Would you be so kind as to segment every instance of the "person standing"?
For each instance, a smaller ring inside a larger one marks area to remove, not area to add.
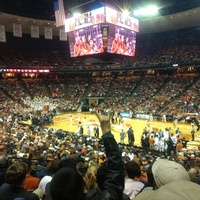
[[[72,124],[72,115],[70,115],[70,124]]]
[[[123,130],[122,128],[122,131],[120,133],[120,143],[123,144],[124,144],[124,140],[126,136],[126,134]]]
[[[192,141],[194,141],[195,137],[195,126],[194,128],[195,124],[193,120],[191,123],[191,131]]]
[[[166,122],[166,115],[164,113],[162,116],[162,120],[165,124]]]
[[[84,121],[83,119],[84,126],[87,122],[87,117],[88,116],[84,115]]]
[[[187,148],[187,143],[188,141],[184,136],[182,140],[181,138],[182,145],[183,143],[183,148]]]
[[[135,140],[133,131],[132,127],[130,127],[127,132],[128,134],[128,139],[129,145],[130,145],[134,146],[134,142]]]
[[[178,123],[178,116],[176,114],[173,116],[173,120],[174,128],[176,128]]]
[[[99,135],[99,127],[97,125],[96,130],[96,136],[98,139]]]
[[[182,152],[183,146],[182,142],[179,140],[176,146],[176,149],[177,153]]]
[[[152,134],[149,140],[150,148],[150,149],[154,149],[155,140]]]
[[[87,134],[90,138],[91,132],[90,127],[88,126]]]
[[[80,135],[83,135],[84,130],[82,125],[81,124],[79,131]]]
[[[200,129],[200,119],[198,119],[197,122],[197,131],[199,131]]]

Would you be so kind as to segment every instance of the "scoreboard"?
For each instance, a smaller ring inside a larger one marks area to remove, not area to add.
[[[121,12],[120,12],[108,7],[103,7],[96,9],[79,15],[76,17],[69,18],[65,20],[65,32],[68,32],[87,27],[93,25],[101,23],[105,23],[105,22],[120,26],[134,31],[137,32],[139,32],[139,23],[138,19],[128,16],[125,15]]]
[[[106,53],[110,53],[123,55],[128,56],[135,56],[136,37],[136,33],[139,32],[139,24],[138,19],[133,18],[106,6],[82,14],[75,17],[70,18],[66,19],[65,24],[65,30],[68,34],[70,49],[71,57],[85,56],[89,55]]]

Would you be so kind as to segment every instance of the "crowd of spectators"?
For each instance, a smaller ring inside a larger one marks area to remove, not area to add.
[[[48,87],[53,98],[64,98],[66,96],[65,87],[66,89],[65,83],[64,81],[57,79],[56,80],[52,79],[53,80],[47,80],[50,82],[47,82],[48,86]]]
[[[69,97],[74,98],[83,98],[84,95],[87,88],[88,84],[87,80],[81,79],[82,78],[78,79],[73,79],[69,80],[68,86],[68,90],[67,93]]]
[[[112,82],[112,86],[108,95],[106,95],[113,98],[118,97],[124,98],[129,97],[130,97],[132,93],[131,93],[136,85],[136,80],[132,79],[128,77],[127,78],[123,77],[124,78],[113,80]]]
[[[161,116],[165,114],[175,115],[180,117],[187,112],[199,113],[200,109],[199,95],[200,95],[199,74],[194,75],[154,76],[141,76],[135,77],[123,76],[119,78],[115,76],[89,79],[71,78],[66,81],[58,80],[46,80],[38,78],[20,80],[12,79],[1,79],[0,84],[0,107],[1,111],[0,118],[0,186],[0,199],[5,200],[17,198],[32,199],[38,200],[39,198],[56,200],[60,199],[83,200],[85,195],[87,199],[140,199],[147,194],[144,190],[154,190],[158,187],[173,186],[173,181],[186,181],[182,187],[183,182],[177,182],[181,191],[185,190],[186,199],[198,199],[195,192],[199,190],[200,178],[200,154],[198,148],[192,150],[187,148],[187,139],[182,137],[179,128],[172,134],[169,129],[163,130],[152,130],[147,126],[141,136],[141,147],[119,143],[118,146],[110,130],[110,120],[107,115],[102,118],[97,114],[103,134],[102,138],[77,134],[66,131],[44,127],[53,123],[53,117],[58,113],[77,110],[81,104],[81,100],[90,97],[100,97],[104,99],[98,107],[104,112],[108,110],[123,111],[131,111],[135,113],[142,113]],[[199,47],[198,30],[188,34],[182,33],[176,38],[170,33],[161,36],[156,33],[149,41],[147,37],[138,49],[138,54],[134,61],[128,64],[149,66],[154,65],[166,65],[176,63],[199,63]],[[14,62],[16,67],[27,66],[62,67],[67,64],[58,52],[49,53],[18,52],[18,54],[10,54],[9,57],[1,55],[1,65],[11,67]],[[31,119],[32,125],[23,125],[18,122]],[[195,190],[192,194],[188,192],[187,187]],[[13,187],[17,193],[9,193]],[[161,169],[157,165],[164,164]],[[171,172],[166,171],[173,167]],[[21,190],[16,190],[19,186]],[[185,198],[181,194],[181,199]]]
[[[97,115],[100,120],[102,133],[107,133],[102,135],[104,143],[101,139],[94,136],[81,135],[70,132],[34,125],[28,126],[20,125],[14,116],[12,117],[4,118],[1,126],[0,165],[0,195],[1,199],[8,199],[8,193],[10,199],[20,197],[27,199],[32,197],[24,197],[26,191],[32,194],[37,200],[39,195],[41,199],[50,199],[57,200],[63,195],[70,193],[72,199],[79,199],[75,196],[82,193],[78,189],[83,178],[83,184],[82,191],[86,197],[81,199],[97,199],[93,196],[102,195],[108,190],[109,199],[130,199],[139,198],[139,194],[144,195],[146,190],[155,190],[155,185],[150,177],[150,172],[152,175],[151,167],[156,160],[160,159],[164,162],[171,160],[171,165],[176,165],[175,169],[183,168],[186,178],[182,179],[190,182],[194,182],[194,188],[199,187],[200,154],[198,150],[194,151],[183,147],[183,142],[181,149],[179,142],[185,139],[181,137],[181,131],[177,129],[175,137],[170,134],[170,129],[166,129],[165,133],[158,132],[145,130],[142,136],[149,139],[149,146],[140,147],[121,143],[117,144],[109,130],[111,125],[105,126],[106,115],[101,119],[99,114]],[[169,138],[165,141],[168,143],[167,152],[158,148],[157,144],[149,138],[159,137],[162,133],[166,136],[166,132]],[[162,175],[154,176],[157,188],[174,180],[178,181],[180,177],[174,174],[170,178],[165,174],[168,178],[163,183]],[[28,165],[23,170],[24,177],[23,180],[24,184],[16,182],[17,174],[22,167],[23,162]],[[24,191],[23,193],[15,189],[13,193],[12,187],[22,187]],[[76,169],[82,178],[75,181],[77,177],[75,173]],[[109,139],[114,140],[109,148],[106,143]],[[173,140],[177,140],[175,146],[170,144],[170,140],[174,145]],[[61,173],[63,169],[71,171]],[[70,198],[63,196],[63,199],[70,199]],[[126,178],[124,176],[124,166],[125,170]],[[11,173],[13,178],[8,175]],[[104,191],[102,194],[98,191]],[[124,193],[123,198],[120,196]],[[107,166],[111,167],[104,169]],[[19,168],[16,171],[15,167]],[[109,165],[113,163],[112,167]]]
[[[112,79],[108,79],[110,78],[106,79],[96,79],[92,80],[92,82],[89,88],[88,96],[91,97],[105,97],[110,87]]]
[[[156,76],[134,76],[110,77],[105,79],[104,77],[96,79],[96,78],[77,80],[79,79],[69,79],[67,81],[37,78],[17,80],[18,79],[2,79],[0,83],[1,87],[2,98],[6,98],[22,105],[23,104],[26,110],[43,110],[44,106],[48,106],[49,111],[57,110],[58,112],[67,111],[76,111],[83,101],[86,105],[88,103],[84,99],[95,97],[99,97],[103,99],[99,105],[100,109],[108,109],[111,107],[119,111],[128,112],[130,111],[134,113],[150,114],[157,116],[161,119],[163,114],[169,114],[172,116],[178,114],[182,115],[184,113],[199,113],[199,74],[186,74],[184,75],[176,75],[170,76],[166,75]]]
[[[198,73],[196,77],[196,75],[192,76],[176,76],[168,78],[169,77],[161,77],[157,79],[159,80],[154,80],[155,84],[151,84],[147,86],[151,88],[150,90],[145,92],[145,94],[149,94],[144,98],[142,96],[144,103],[140,104],[137,108],[137,112],[152,113],[155,115],[162,115],[162,113],[171,113],[172,116],[175,113],[187,113],[191,111],[194,112],[192,113],[198,112],[198,87],[197,87],[195,82],[198,77]],[[192,110],[188,108],[188,104],[192,104]],[[192,101],[189,101],[193,99],[196,102],[195,107]],[[187,96],[191,99],[187,102],[186,98]],[[192,88],[194,89],[195,93],[190,92]],[[184,104],[185,105],[185,109],[183,109]],[[143,95],[139,95],[139,97],[141,96]]]
[[[35,88],[36,94],[34,98],[22,96],[21,101],[10,94],[13,90],[9,90],[9,85],[15,88],[14,82],[18,80],[8,81],[7,85],[8,89],[4,87],[6,80],[2,82],[1,116],[0,120],[1,124],[1,151],[5,157],[2,157],[1,166],[4,173],[14,167],[22,167],[18,162],[27,162],[27,159],[31,157],[32,161],[32,166],[24,171],[27,177],[35,177],[37,181],[33,188],[33,182],[30,187],[25,178],[24,189],[30,192],[34,191],[34,194],[45,193],[47,200],[49,195],[48,190],[42,180],[45,175],[49,176],[48,180],[50,181],[52,174],[57,172],[59,162],[73,162],[83,176],[85,180],[90,186],[85,185],[85,191],[89,190],[86,195],[88,199],[92,199],[93,194],[97,195],[96,189],[101,188],[101,184],[97,181],[96,186],[92,187],[94,177],[90,179],[83,175],[89,170],[92,165],[97,165],[99,168],[106,159],[104,149],[100,139],[96,137],[76,134],[70,132],[43,127],[46,123],[44,119],[40,124],[33,124],[30,126],[19,125],[19,121],[37,117],[41,120],[46,115],[54,114],[65,111],[61,109],[61,106],[70,107],[70,100],[66,98],[53,98],[49,96],[42,95],[46,89],[45,84],[50,88],[47,80],[44,85],[42,81],[36,80]],[[197,148],[192,150],[187,148],[187,142],[190,141],[181,136],[181,130],[177,129],[173,136],[169,129],[163,130],[150,130],[148,126],[142,134],[141,141],[142,147],[133,146],[119,143],[126,171],[130,164],[136,166],[141,172],[136,175],[131,176],[127,170],[127,175],[124,192],[128,195],[130,199],[137,198],[145,194],[145,188],[154,185],[149,185],[148,172],[150,166],[159,158],[163,158],[175,161],[183,166],[185,171],[188,175],[187,181],[191,180],[197,184],[193,187],[197,187],[199,183],[199,152]],[[141,91],[154,94],[145,97],[149,100],[152,97],[161,94],[165,91],[169,96],[182,97],[182,93],[189,94],[186,90],[193,90],[192,96],[191,99],[196,99],[199,94],[198,87],[195,93],[195,87],[198,86],[199,82],[196,76],[182,76],[178,77],[158,77],[158,81],[150,77],[140,77],[140,79],[133,80],[133,96],[137,92],[136,100],[137,104],[145,105],[145,100]],[[129,98],[124,96],[124,102],[119,100],[115,106],[114,101],[119,98],[116,94],[117,97],[109,98],[103,103],[107,103],[107,109],[111,104],[113,109],[117,108],[124,109],[130,108],[128,104],[132,104],[132,100],[134,96]],[[3,199],[8,186],[13,184],[11,180],[7,178],[1,182],[8,183],[0,188],[0,194]],[[128,186],[133,177],[140,189],[136,189],[132,192]],[[18,87],[19,82],[14,92],[17,94],[30,93],[28,87],[25,91],[23,87]],[[122,82],[113,81],[112,86],[107,92],[112,94],[112,89],[116,90],[118,83],[120,88]],[[55,171],[50,168],[55,161],[57,162],[57,167]],[[48,107],[48,113],[43,109],[46,104]],[[169,101],[167,105],[171,105],[173,101]],[[77,80],[76,89],[79,89]],[[96,191],[89,191],[94,188]],[[87,84],[88,83],[84,83],[84,88]],[[100,87],[97,83],[96,88]],[[22,81],[27,85],[25,80]]]

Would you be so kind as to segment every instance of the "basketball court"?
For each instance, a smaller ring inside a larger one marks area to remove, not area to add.
[[[67,113],[63,114],[60,114],[55,117],[54,118],[54,125],[50,126],[50,128],[61,129],[63,130],[77,133],[79,121],[82,125],[84,129],[84,134],[87,134],[88,127],[90,128],[91,132],[91,136],[94,136],[93,129],[94,127],[99,126],[98,118],[94,115],[96,114],[88,113]],[[195,133],[195,141],[191,141],[191,125],[189,124],[184,123],[180,122],[177,124],[176,128],[174,127],[173,122],[166,122],[166,123],[158,121],[151,121],[150,124],[151,130],[158,130],[167,128],[171,127],[171,134],[175,133],[175,131],[178,127],[180,129],[182,133],[181,137],[184,137],[189,140],[190,142],[188,142],[188,147],[193,148],[197,148],[200,144],[200,131]],[[131,125],[134,131],[135,139],[135,145],[140,146],[140,140],[143,130],[147,125],[146,120],[132,119],[124,119],[122,124],[112,124],[111,126],[111,130],[115,137],[118,143],[120,140],[120,132],[122,129],[126,132]],[[128,143],[128,139],[126,136],[125,141],[125,143]],[[100,130],[100,136],[102,135],[101,128]]]

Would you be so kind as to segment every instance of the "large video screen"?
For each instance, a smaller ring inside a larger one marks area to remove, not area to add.
[[[136,32],[139,32],[139,23],[138,19],[131,17],[128,15],[127,16],[121,12],[118,11],[108,7],[106,7],[106,22],[116,25],[118,25],[124,28],[126,28],[132,30]]]
[[[136,32],[119,26],[111,24],[109,24],[108,39],[107,52],[110,53],[118,54],[128,56],[135,56],[136,38]]]
[[[93,25],[105,22],[105,20],[104,7],[103,7],[87,12],[65,20],[65,32],[68,32],[76,30],[83,28],[88,27],[92,25]]]
[[[103,44],[102,32],[102,28],[101,24],[96,24],[98,25],[95,25],[81,29],[70,32],[68,34],[70,49],[70,51],[71,57],[75,57],[82,56],[91,55],[95,54],[104,53],[105,50]]]

